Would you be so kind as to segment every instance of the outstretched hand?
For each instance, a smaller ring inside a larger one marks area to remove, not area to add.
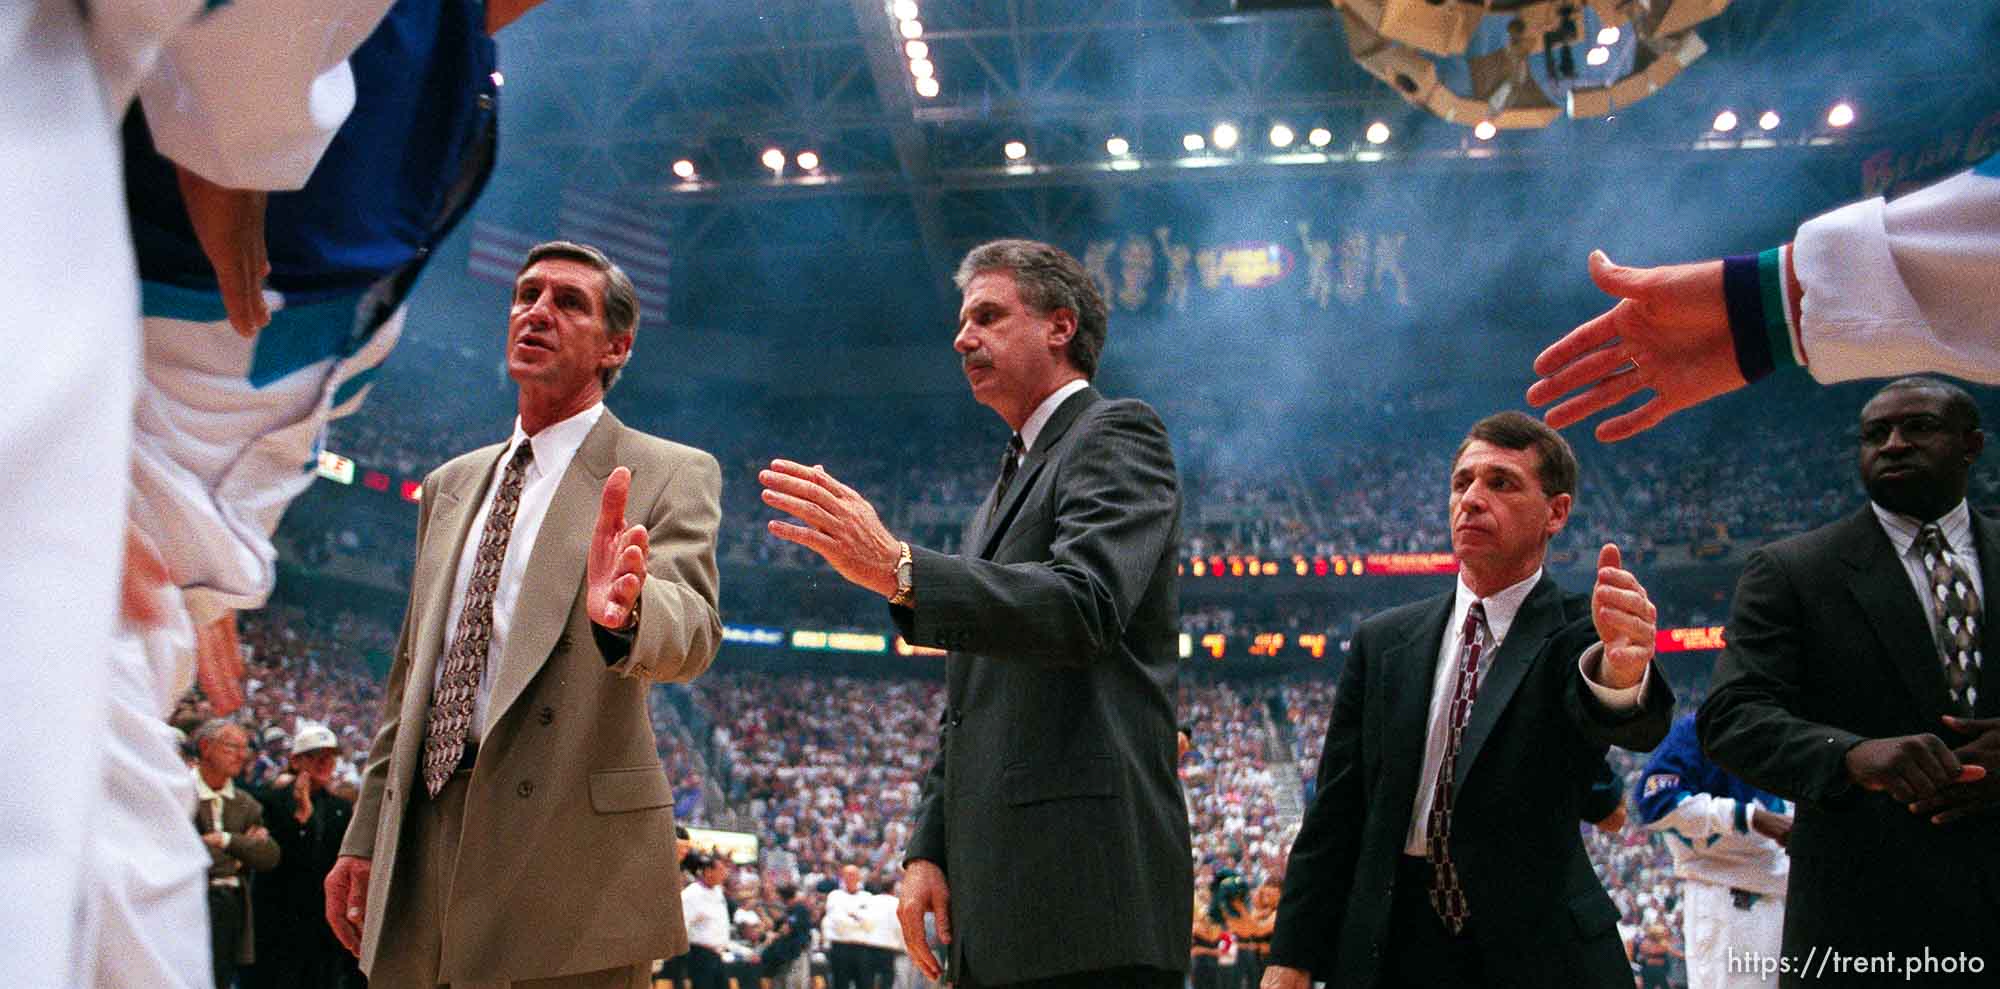
[[[1598,439],[1613,443],[1652,428],[1670,415],[1746,385],[1737,363],[1723,292],[1723,266],[1721,260],[1648,268],[1630,268],[1614,264],[1602,251],[1593,251],[1588,261],[1590,276],[1600,289],[1620,300],[1608,311],[1584,323],[1545,349],[1532,365],[1540,378],[1527,392],[1527,402],[1541,407],[1569,395],[1545,414],[1550,425],[1560,429],[1608,409],[1645,389],[1654,396],[1631,410],[1601,422],[1594,432]]]
[[[1657,611],[1643,587],[1630,572],[1622,568],[1621,553],[1616,545],[1607,543],[1600,550],[1597,576],[1592,595],[1592,617],[1598,636],[1604,648],[1598,677],[1605,686],[1620,689],[1636,685],[1644,679],[1655,653]]]
[[[820,468],[777,458],[759,475],[764,503],[795,517],[802,524],[773,520],[767,525],[774,536],[805,546],[822,557],[846,580],[889,598],[896,594],[896,569],[902,546],[881,522],[874,508],[864,497]]]
[[[649,537],[644,525],[627,525],[625,511],[631,483],[631,470],[621,465],[612,471],[602,490],[599,513],[592,534],[586,568],[587,612],[592,621],[608,629],[623,630],[631,624],[647,574],[646,561],[649,550]]]

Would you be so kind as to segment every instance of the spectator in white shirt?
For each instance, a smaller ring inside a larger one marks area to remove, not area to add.
[[[682,906],[690,945],[687,957],[686,972],[693,989],[725,989],[725,981],[721,954],[728,946],[730,928],[730,911],[723,890],[730,866],[725,858],[692,851],[683,861],[683,868],[694,875],[694,880],[682,890]]]

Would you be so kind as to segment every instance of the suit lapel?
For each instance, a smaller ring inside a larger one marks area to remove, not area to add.
[[[1060,403],[1038,436],[1033,449],[1029,450],[1005,496],[984,521],[987,527],[978,554],[981,558],[989,558],[1017,512],[1052,450],[1083,411],[1102,397],[1094,388],[1087,386]]]
[[[432,493],[435,499],[428,531],[436,536],[421,557],[412,578],[413,600],[422,601],[423,612],[418,616],[409,681],[422,689],[405,690],[405,724],[422,724],[430,698],[437,663],[447,644],[450,601],[460,559],[469,536],[469,529],[490,486],[506,444],[501,443],[480,452],[478,473]],[[423,732],[410,733],[420,742]]]
[[[1974,716],[1985,718],[2000,717],[2000,675],[1984,662],[1985,638],[2000,620],[2000,606],[1996,606],[1994,593],[1983,593],[1980,631],[1981,643],[1981,665],[1978,696]],[[2000,574],[2000,527],[1973,510],[1970,515],[1978,549],[1981,585],[1985,592],[2000,592],[2000,583],[1996,583],[1996,574]]]
[[[617,465],[615,453],[622,424],[607,409],[579,448],[560,481],[534,542],[510,623],[505,649],[498,661],[485,731],[497,724],[555,650],[583,588],[587,556],[604,480]]]
[[[1454,772],[1453,793],[1461,788],[1484,745],[1547,639],[1562,628],[1561,591],[1546,572],[1525,600],[1480,681],[1478,692],[1467,722]],[[1557,657],[1556,661],[1573,660],[1577,657]]]
[[[1948,688],[1927,615],[1890,540],[1870,508],[1864,508],[1847,521],[1839,554],[1850,570],[1846,584],[1882,646],[1878,653],[1896,669],[1923,714],[1932,719],[1950,709]]]
[[[1421,778],[1428,736],[1430,703],[1438,665],[1440,646],[1455,598],[1448,593],[1430,603],[1407,628],[1407,634],[1400,642],[1384,651],[1379,663],[1386,693],[1384,737],[1398,741],[1383,748],[1382,793],[1400,795],[1412,795],[1431,782]]]

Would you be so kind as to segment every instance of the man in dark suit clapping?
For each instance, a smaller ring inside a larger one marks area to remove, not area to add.
[[[1608,744],[1648,750],[1667,733],[1674,698],[1653,665],[1656,610],[1610,544],[1602,549],[1592,596],[1568,596],[1542,571],[1548,543],[1569,519],[1579,468],[1561,436],[1529,416],[1507,411],[1478,422],[1461,444],[1451,471],[1448,521],[1461,572],[1455,592],[1376,615],[1360,624],[1342,671],[1318,775],[1317,792],[1291,853],[1263,989],[1305,989],[1314,978],[1342,987],[1580,987],[1628,989],[1633,983],[1616,927],[1618,915],[1587,860],[1577,823]]]
[[[1189,962],[1193,879],[1185,805],[1175,773],[1176,567],[1181,499],[1169,441],[1159,417],[1139,400],[1106,398],[1089,385],[1106,337],[1107,307],[1082,266],[1049,244],[1009,240],[981,245],[964,258],[956,277],[964,297],[954,347],[977,400],[997,412],[1013,432],[997,482],[966,528],[960,556],[937,553],[896,540],[863,497],[821,469],[781,459],[760,475],[766,503],[799,520],[771,522],[773,533],[819,553],[848,580],[890,599],[892,617],[908,642],[951,650],[941,752],[925,781],[906,860],[899,915],[911,959],[933,979],[941,972],[922,931],[924,915],[935,915],[956,985],[1179,989]]]
[[[2000,961],[2000,849],[1992,815],[2000,806],[2000,681],[1982,669],[1983,634],[2000,615],[1991,602],[2000,555],[2000,527],[1968,509],[1967,477],[1984,444],[1977,405],[1964,390],[1939,380],[1906,377],[1883,387],[1861,411],[1859,465],[1872,504],[1834,524],[1758,549],[1745,564],[1710,696],[1700,712],[1696,731],[1709,757],[1751,784],[1797,802],[1782,950],[1797,962],[1779,980],[1784,985],[1951,981],[1979,958],[1989,982]],[[1854,971],[1856,959],[1894,959],[1893,971]],[[1959,968],[1924,968],[1926,956]],[[1800,971],[1809,952],[1824,960]]]

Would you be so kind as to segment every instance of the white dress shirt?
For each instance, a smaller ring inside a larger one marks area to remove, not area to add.
[[[688,884],[682,891],[682,902],[685,925],[690,943],[719,953],[728,947],[730,930],[727,903],[721,887],[710,887],[697,880]]]
[[[446,664],[444,660],[457,629],[480,540],[499,485],[497,477],[522,443],[531,443],[534,457],[524,474],[524,483],[494,596],[492,629],[488,656],[481,670],[469,733],[473,742],[481,740],[487,723],[495,668],[504,652],[514,610],[533,545],[562,477],[583,441],[605,411],[601,402],[569,418],[546,427],[531,438],[524,433],[517,417],[512,438],[495,462],[496,479],[488,483],[483,502],[472,521],[456,569],[444,633],[446,637],[434,673],[432,688],[434,695]],[[589,539],[590,532],[575,533],[576,539]]]
[[[1466,585],[1462,575],[1457,584],[1453,607],[1439,646],[1427,721],[1424,758],[1410,820],[1406,828],[1405,854],[1422,857],[1426,852],[1426,825],[1432,808],[1434,783],[1444,759],[1449,731],[1448,720],[1461,631],[1472,604],[1483,601],[1487,624],[1479,661],[1481,686],[1524,601],[1544,575],[1540,567],[1526,579],[1482,599]],[[1598,643],[1579,656],[1579,674],[1596,697],[1612,710],[1630,710],[1638,705],[1646,681],[1621,689],[1607,687],[1592,679],[1603,647]]]
[[[1928,620],[1937,613],[1928,571],[1916,544],[1923,522],[1889,510],[1871,501],[1871,507],[1902,564]],[[1938,519],[1950,556],[1964,569],[1981,601],[1985,601],[1982,576],[1967,503],[1962,502]],[[1941,649],[1943,644],[1937,641],[1936,621],[1929,621],[1933,639]]]
[[[1027,452],[1031,452],[1037,439],[1058,407],[1069,397],[1090,386],[1086,379],[1076,379],[1062,386],[1042,401],[1024,423],[1020,431],[1023,453],[1017,460],[1017,465],[1024,460]]]
[[[823,938],[829,943],[867,943],[869,918],[866,913],[866,905],[873,896],[864,889],[850,893],[843,887],[829,892],[826,897],[822,927]]]

